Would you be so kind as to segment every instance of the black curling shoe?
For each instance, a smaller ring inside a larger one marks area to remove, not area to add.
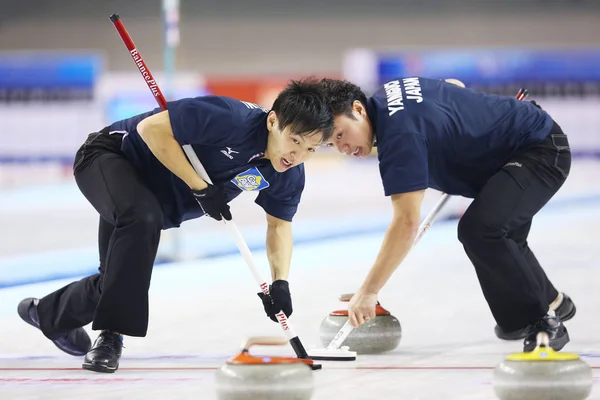
[[[86,355],[81,368],[92,371],[106,373],[114,373],[118,368],[123,346],[123,339],[121,335],[108,331],[103,331],[96,340],[91,350]]]
[[[530,352],[534,350],[537,345],[537,335],[541,332],[545,332],[548,334],[549,342],[549,346],[555,351],[559,351],[570,341],[567,329],[562,323],[558,317],[546,315],[532,325],[529,333],[524,341],[523,352]]]
[[[555,313],[562,322],[567,321],[574,317],[576,313],[576,309],[575,305],[572,300],[569,296],[563,293],[563,300],[560,306],[556,308]],[[504,331],[500,326],[496,325],[495,329],[495,333],[498,338],[505,340],[519,340],[524,339],[528,335],[530,330],[532,327],[531,325],[517,330],[511,331]]]
[[[83,356],[90,350],[91,344],[91,340],[86,331],[82,328],[76,328],[58,337],[50,339],[59,349],[68,354],[74,356]],[[36,298],[27,298],[18,303],[17,312],[21,319],[30,325],[40,329],[39,317],[37,309],[39,300]]]

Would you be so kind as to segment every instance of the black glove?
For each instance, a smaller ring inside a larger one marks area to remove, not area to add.
[[[227,204],[224,192],[222,186],[213,185],[209,184],[208,187],[202,190],[192,190],[193,194],[203,210],[206,213],[219,222],[224,218],[227,220],[231,220],[232,218],[229,205]]]
[[[289,289],[289,285],[288,281],[282,280],[275,280],[269,288],[270,296],[266,296],[263,292],[257,294],[262,300],[265,311],[268,317],[275,322],[279,322],[278,321],[275,315],[281,311],[288,317],[293,313],[291,296]]]

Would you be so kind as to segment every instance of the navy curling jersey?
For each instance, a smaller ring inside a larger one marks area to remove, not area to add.
[[[415,77],[411,78],[400,78],[387,82],[367,101],[367,112],[374,128],[381,176],[386,195],[422,190],[430,187],[449,194],[474,198],[490,177],[500,170],[510,157],[523,148],[539,143],[547,137],[553,125],[553,121],[547,113],[528,102],[520,101],[510,97],[486,94],[438,80]]]
[[[167,106],[175,139],[182,145],[191,144],[214,184],[224,184],[228,203],[243,191],[259,193],[255,201],[269,214],[284,220],[291,221],[296,212],[304,188],[305,176],[303,164],[281,173],[275,171],[270,161],[262,158],[267,145],[268,130],[266,126],[267,110],[253,104],[221,96],[204,96],[168,102]],[[123,134],[121,149],[125,156],[135,167],[144,181],[158,199],[164,214],[163,229],[178,227],[184,221],[205,215],[187,185],[163,165],[151,152],[137,132],[137,124],[147,116],[160,112],[160,107],[152,111],[113,123],[109,128],[110,134]]]

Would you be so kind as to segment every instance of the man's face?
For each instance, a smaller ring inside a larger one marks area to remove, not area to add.
[[[334,133],[332,137],[326,144],[329,147],[333,147],[338,151],[347,155],[353,155],[357,157],[366,157],[371,153],[373,145],[373,131],[364,107],[358,100],[353,103],[352,112],[353,118],[345,114],[339,115],[335,119]]]
[[[306,161],[316,150],[321,144],[322,134],[318,132],[307,135],[300,135],[292,133],[289,126],[282,130],[279,128],[276,114],[272,110],[267,118],[267,126],[269,133],[265,157],[269,159],[277,172],[283,172]]]

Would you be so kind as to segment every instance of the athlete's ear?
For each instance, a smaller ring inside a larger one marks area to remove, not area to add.
[[[276,128],[277,126],[277,121],[278,121],[276,113],[274,111],[270,111],[267,117],[267,127],[269,131],[270,131]]]
[[[366,110],[363,104],[359,100],[355,100],[352,105],[352,110],[362,116],[365,116],[366,114]]]

